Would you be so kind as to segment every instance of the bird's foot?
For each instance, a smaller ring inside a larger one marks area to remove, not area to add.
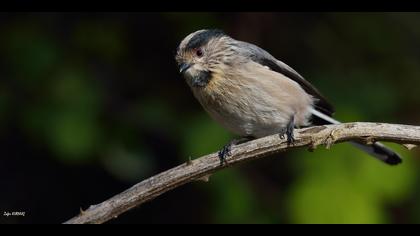
[[[295,127],[294,120],[294,116],[292,116],[289,122],[286,127],[282,132],[280,135],[281,140],[282,139],[286,138],[283,136],[286,135],[287,137],[287,144],[289,145],[293,144],[295,140],[294,135],[294,125]]]
[[[218,156],[220,160],[221,165],[226,164],[228,164],[226,157],[230,156],[232,155],[231,151],[233,146],[236,145],[246,142],[253,139],[252,137],[246,137],[239,139],[235,139],[231,141],[227,144],[218,152]]]
[[[227,157],[231,155],[231,150],[233,145],[231,141],[230,143],[226,144],[218,153],[218,156],[220,160],[220,163],[222,166],[225,162],[226,166],[228,163],[226,160],[226,156]]]
[[[287,141],[288,145],[289,145],[293,144],[295,140],[294,135],[294,128],[293,126],[289,127],[289,125],[287,129],[286,128]]]

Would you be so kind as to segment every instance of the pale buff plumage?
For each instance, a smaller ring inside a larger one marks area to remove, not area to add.
[[[217,121],[227,129],[236,134],[242,136],[246,136],[261,137],[276,133],[284,133],[286,127],[292,116],[294,116],[296,126],[308,125],[308,120],[310,116],[310,109],[313,104],[313,99],[295,82],[282,75],[256,63],[249,62],[241,65],[236,71],[230,71],[226,73],[222,70],[214,72],[210,81],[206,87],[198,87],[190,86],[195,96],[211,117]]]

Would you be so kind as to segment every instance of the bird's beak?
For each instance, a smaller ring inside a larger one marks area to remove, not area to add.
[[[179,65],[179,69],[180,73],[183,73],[191,67],[191,64],[186,63],[182,63]]]

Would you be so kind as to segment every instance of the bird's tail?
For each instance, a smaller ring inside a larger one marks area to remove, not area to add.
[[[371,145],[363,144],[355,141],[351,141],[352,145],[366,152],[372,156],[390,165],[396,165],[402,162],[402,158],[396,153],[379,142],[375,142],[375,143]],[[339,124],[342,123],[325,114],[312,108],[311,112],[313,116],[313,122],[315,125],[332,124]]]

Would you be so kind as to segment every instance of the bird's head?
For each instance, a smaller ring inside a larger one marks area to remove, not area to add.
[[[214,73],[222,73],[225,71],[231,60],[231,45],[232,39],[220,30],[214,29],[204,29],[192,33],[185,37],[179,45],[176,54],[176,60],[178,64],[180,73],[183,75],[189,85],[193,87],[205,87],[211,79]]]

